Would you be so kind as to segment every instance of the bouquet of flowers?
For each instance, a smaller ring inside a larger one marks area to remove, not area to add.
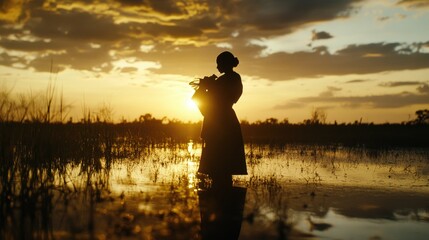
[[[196,90],[201,87],[205,87],[206,88],[208,86],[217,79],[217,76],[214,74],[210,76],[206,76],[202,78],[198,78],[193,80],[194,81],[189,82],[189,85],[195,89]]]

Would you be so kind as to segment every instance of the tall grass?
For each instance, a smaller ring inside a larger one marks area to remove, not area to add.
[[[15,95],[13,93],[13,88],[7,88],[3,86],[0,90],[0,122],[17,122],[21,123],[26,122],[61,123],[65,121],[71,108],[70,104],[65,103],[63,93],[57,93],[55,83],[49,82],[47,89],[45,93],[40,92],[36,94],[30,92],[27,94],[20,93]]]

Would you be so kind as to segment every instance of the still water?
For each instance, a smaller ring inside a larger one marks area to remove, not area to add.
[[[351,148],[336,146],[312,146],[306,145],[273,147],[265,145],[246,145],[248,176],[235,176],[233,189],[211,189],[209,181],[196,175],[201,146],[190,142],[167,147],[153,147],[137,158],[111,159],[91,159],[89,163],[71,163],[48,174],[42,169],[27,171],[26,175],[37,175],[41,180],[30,189],[25,188],[23,182],[2,183],[2,187],[15,187],[15,193],[22,192],[19,196],[3,194],[2,199],[0,238],[9,239],[210,239],[423,239],[429,239],[429,151],[424,149],[381,149]]]

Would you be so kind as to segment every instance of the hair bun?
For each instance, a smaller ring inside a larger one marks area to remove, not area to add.
[[[236,67],[238,66],[239,62],[238,58],[236,57],[234,57],[234,59],[233,66]]]
[[[239,63],[239,62],[238,58],[234,56],[231,52],[227,51],[225,51],[218,55],[216,62],[221,62],[227,65],[228,66],[232,67],[236,67]]]

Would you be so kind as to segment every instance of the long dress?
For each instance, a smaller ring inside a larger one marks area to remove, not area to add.
[[[225,74],[208,84],[199,88],[195,93],[193,98],[197,103],[201,113],[204,117],[201,135],[203,142],[203,148],[198,172],[211,176],[238,175],[246,175],[247,171],[245,159],[244,146],[240,124],[235,112],[232,107],[238,100],[242,94],[243,88],[240,75],[235,72],[231,72]]]

